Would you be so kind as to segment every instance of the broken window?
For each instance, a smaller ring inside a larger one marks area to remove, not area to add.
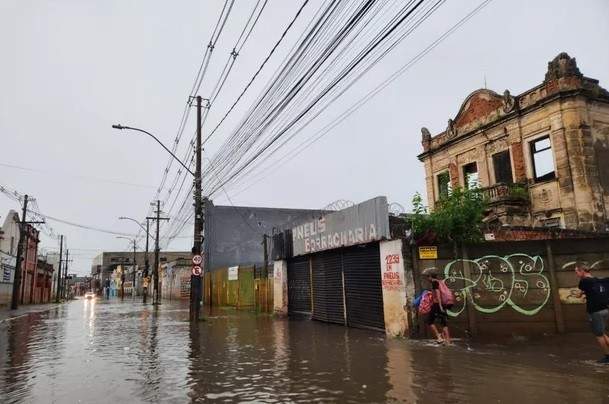
[[[555,177],[552,150],[549,135],[530,142],[530,147],[532,159],[533,173],[533,177],[535,181],[542,181],[556,178]]]
[[[470,189],[476,188],[479,186],[478,175],[477,165],[474,161],[473,163],[466,164],[463,168],[464,180],[464,184],[465,188]]]
[[[495,154],[492,156],[493,160],[493,164],[496,183],[512,183],[513,181],[511,162],[510,153],[508,149],[506,151]]]
[[[451,188],[449,171],[445,171],[437,175],[438,187],[438,193],[440,197],[448,197]]]

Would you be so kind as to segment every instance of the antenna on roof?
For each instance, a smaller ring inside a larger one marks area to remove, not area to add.
[[[487,89],[487,86],[486,75],[484,75],[484,89]]]

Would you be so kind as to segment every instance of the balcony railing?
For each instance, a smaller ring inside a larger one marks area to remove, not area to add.
[[[530,201],[530,196],[527,184],[525,183],[498,183],[489,187],[481,188],[485,202],[489,204],[510,202],[527,203]]]

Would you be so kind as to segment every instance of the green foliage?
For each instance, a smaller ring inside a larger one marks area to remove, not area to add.
[[[528,199],[529,197],[529,193],[526,184],[515,184],[514,186],[510,188],[509,192],[509,196],[513,198],[522,199]]]
[[[413,206],[412,229],[415,238],[420,238],[428,229],[436,232],[437,241],[443,243],[450,243],[456,246],[464,243],[482,241],[481,222],[483,218],[485,208],[482,194],[478,188],[469,189],[456,187],[446,196],[442,196],[432,211],[427,215],[427,208],[423,205],[421,196],[418,192],[413,198]]]

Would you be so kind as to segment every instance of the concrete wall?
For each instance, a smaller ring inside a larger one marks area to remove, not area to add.
[[[413,251],[414,275],[417,294],[430,286],[422,272],[432,267],[455,293],[456,305],[449,311],[453,332],[457,335],[501,335],[538,334],[568,332],[589,332],[589,323],[583,300],[571,297],[579,281],[574,272],[575,261],[583,261],[591,265],[593,276],[604,277],[609,276],[609,244],[606,238],[513,242],[499,242],[468,245],[455,256],[452,246],[437,246],[437,259],[420,259],[417,246]],[[421,320],[418,324],[421,336],[428,332]]]
[[[216,206],[209,200],[205,205],[205,256],[204,269],[208,271],[238,265],[243,266],[262,265],[264,261],[263,234],[272,235],[305,221],[314,219],[327,212],[318,210],[247,207]],[[270,255],[271,247],[269,237],[268,251]]]

